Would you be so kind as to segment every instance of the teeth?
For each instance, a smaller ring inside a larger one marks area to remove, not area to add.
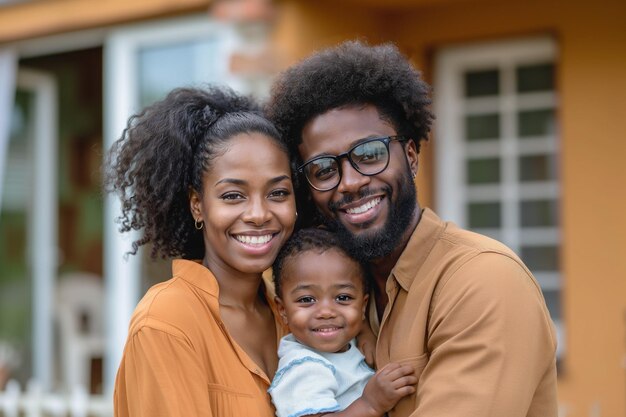
[[[324,328],[314,330],[317,332],[331,332],[336,330],[339,328],[334,327],[332,328]]]
[[[345,211],[349,214],[359,214],[365,212],[370,209],[377,205],[381,202],[382,198],[381,199],[380,197],[370,201],[363,205],[358,207],[348,209]]]
[[[249,245],[262,245],[268,242],[272,239],[272,235],[268,233],[268,235],[259,236],[237,235],[234,237],[240,242]]]

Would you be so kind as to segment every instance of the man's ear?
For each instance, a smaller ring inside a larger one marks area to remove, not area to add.
[[[202,204],[202,200],[200,195],[195,190],[190,188],[189,193],[189,198],[190,210],[192,215],[195,220],[203,220]]]
[[[286,309],[284,304],[280,297],[276,296],[275,296],[274,300],[278,310],[279,314],[282,319],[284,324],[288,326],[288,320],[286,312]]]
[[[414,140],[409,140],[404,148],[405,153],[411,170],[414,175],[417,174],[418,166],[418,154],[416,146]]]

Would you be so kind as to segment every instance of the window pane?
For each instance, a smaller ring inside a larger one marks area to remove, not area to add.
[[[3,360],[8,361],[8,376],[17,380],[23,384],[32,376],[32,278],[32,274],[28,257],[29,244],[28,233],[32,216],[29,216],[29,209],[32,204],[33,160],[32,150],[34,138],[35,96],[30,92],[18,90],[15,99],[15,106],[12,114],[10,135],[6,158],[6,168],[0,190],[2,194],[2,206],[0,210],[0,357],[0,365]],[[2,384],[2,376],[0,376],[0,387]]]
[[[537,110],[532,110],[520,111],[518,114],[518,136],[523,137],[542,135],[550,135],[555,133],[555,115],[553,109],[541,109]]]
[[[499,92],[499,71],[495,68],[494,70],[465,72],[465,97],[473,97],[491,95],[497,95]]]
[[[545,181],[552,180],[557,178],[556,165],[556,159],[554,155],[529,155],[519,157],[519,178],[521,182],[530,181]]]
[[[542,290],[550,315],[553,320],[559,320],[561,317],[561,307],[560,290]]]
[[[203,40],[190,41],[169,45],[161,45],[154,47],[141,48],[138,55],[139,69],[139,79],[140,103],[142,107],[150,104],[162,98],[173,88],[194,84],[194,83],[215,81],[215,75],[217,64],[214,59],[216,54],[216,42],[211,39],[201,39]]]
[[[517,91],[521,93],[524,92],[554,90],[554,65],[550,63],[545,64],[526,66],[521,66],[516,69],[517,85]]]
[[[523,227],[539,227],[554,226],[558,225],[558,206],[556,200],[536,200],[532,201],[520,201],[521,225]]]
[[[466,137],[468,141],[490,139],[488,140],[498,139],[500,135],[500,119],[499,114],[495,113],[496,114],[470,115],[466,116]]]
[[[558,251],[558,246],[528,246],[521,248],[521,257],[522,259],[531,271],[558,271],[559,262]]]
[[[501,217],[500,208],[501,204],[498,202],[483,202],[479,203],[470,203],[467,207],[468,210],[469,228],[499,228],[501,225]]]
[[[500,180],[500,160],[497,158],[487,158],[485,159],[472,159],[467,161],[467,180],[468,184],[498,183]]]

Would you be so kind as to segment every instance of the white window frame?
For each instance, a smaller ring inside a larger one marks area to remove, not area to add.
[[[519,203],[521,194],[525,198],[560,197],[559,179],[533,184],[520,183],[517,179],[519,155],[543,152],[559,156],[558,133],[519,141],[517,137],[516,110],[525,108],[558,107],[557,91],[528,93],[521,97],[515,93],[514,71],[518,65],[557,61],[557,46],[555,41],[547,36],[514,40],[487,42],[449,47],[437,52],[435,62],[434,100],[433,106],[436,116],[435,170],[436,206],[442,218],[453,221],[463,228],[468,228],[466,208],[467,202],[500,201],[502,205],[501,227],[497,229],[476,229],[476,231],[495,237],[520,254],[522,244],[538,243],[558,245],[561,241],[560,227],[522,228],[519,224]],[[489,141],[470,143],[464,140],[463,115],[496,111],[501,115],[499,142]],[[473,98],[467,99],[463,97],[463,73],[468,71],[495,68],[500,70],[500,93],[496,98]],[[501,162],[499,184],[467,187],[465,164],[468,156],[498,157]],[[560,272],[534,272],[543,289],[560,291],[562,278]],[[555,320],[559,341],[558,356],[562,354],[564,347],[563,327],[560,320]]]

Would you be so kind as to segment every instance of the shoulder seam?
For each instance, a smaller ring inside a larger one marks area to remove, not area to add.
[[[316,358],[310,356],[306,356],[291,361],[277,372],[274,377],[271,385],[268,390],[270,393],[280,381],[284,375],[288,371],[295,366],[299,365],[306,362],[311,362],[318,363],[329,369],[335,376],[336,372],[336,368],[330,363],[322,359]]]

